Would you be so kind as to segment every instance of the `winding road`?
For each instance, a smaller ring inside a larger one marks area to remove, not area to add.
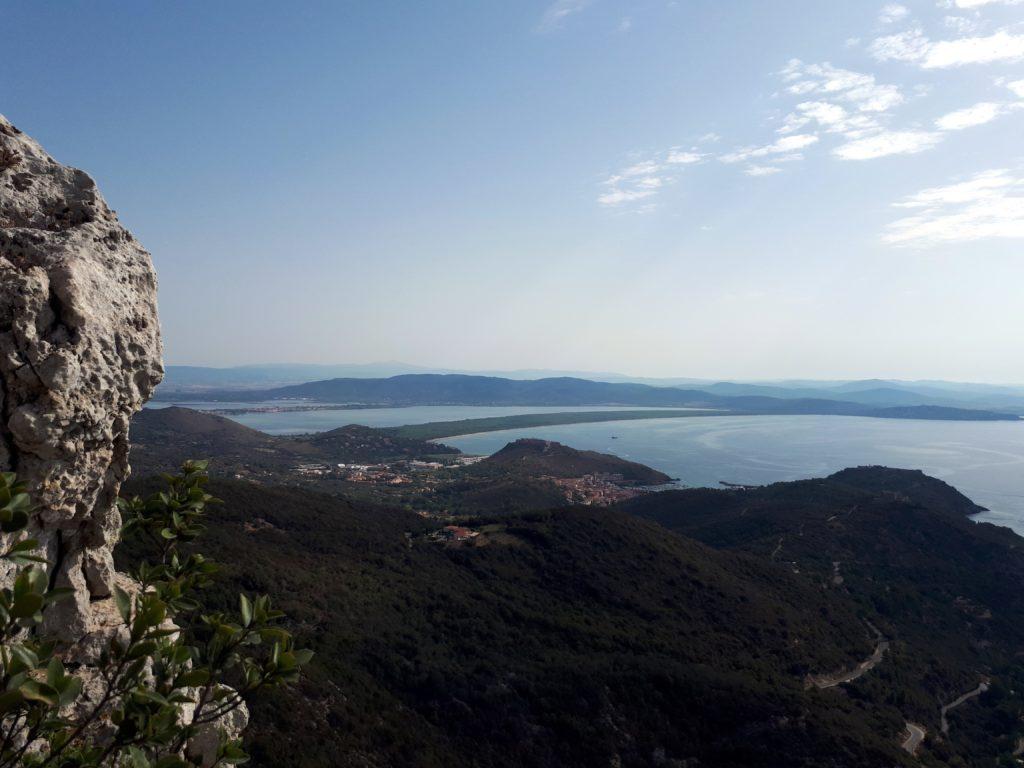
[[[908,735],[906,739],[901,743],[901,747],[911,755],[916,755],[917,751],[927,734],[926,728],[919,724],[907,722],[906,727]]]
[[[877,666],[883,659],[890,646],[889,642],[877,629],[872,626],[878,639],[877,644],[872,654],[853,669],[831,675],[808,676],[808,687],[812,686],[821,689],[826,689],[854,681]]]
[[[990,681],[984,678],[979,685],[974,689],[962,695],[948,704],[941,707],[941,730],[944,735],[949,733],[950,725],[947,716],[948,712],[970,700],[986,692],[990,686]]]

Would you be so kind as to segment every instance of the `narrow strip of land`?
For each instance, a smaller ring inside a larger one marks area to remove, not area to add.
[[[394,407],[389,405],[355,404],[326,404],[320,405],[303,404],[299,405],[283,405],[240,407],[234,407],[201,409],[205,412],[218,415],[231,416],[253,414],[286,413],[293,413],[327,411],[362,410]]]
[[[575,424],[621,421],[680,418],[725,415],[724,411],[694,409],[666,409],[660,410],[606,411],[589,411],[525,414],[406,425],[387,429],[398,437],[427,440],[504,430]]]

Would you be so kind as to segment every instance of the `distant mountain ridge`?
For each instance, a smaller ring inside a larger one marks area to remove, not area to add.
[[[827,380],[732,381],[683,377],[641,377],[609,372],[590,372],[531,369],[500,371],[471,371],[414,365],[400,362],[381,362],[364,364],[281,364],[251,365],[220,368],[199,366],[169,365],[158,395],[165,400],[242,391],[256,391],[338,378],[377,379],[414,374],[481,376],[517,380],[538,380],[554,378],[570,378],[617,384],[642,384],[659,388],[672,387],[698,390],[725,396],[763,396],[787,399],[818,399],[839,400],[882,407],[931,405],[1001,411],[1024,416],[1024,386],[969,383],[934,380],[908,381],[885,379]]]
[[[394,362],[381,363],[324,365],[318,364],[273,364],[226,367],[216,367],[181,365],[167,365],[160,391],[178,393],[225,389],[263,389],[337,377],[376,378],[411,373],[426,373],[433,369]]]
[[[513,406],[576,406],[601,405],[711,408],[746,414],[810,414],[953,420],[1017,420],[1017,415],[984,410],[903,402],[872,404],[834,398],[808,397],[777,397],[758,394],[728,395],[696,389],[604,382],[568,377],[525,380],[455,374],[409,374],[387,378],[339,378],[260,390],[238,391],[211,391],[174,397],[174,401],[203,400],[259,401],[285,399],[346,404],[366,404],[390,406],[434,405]]]
[[[712,393],[729,396],[766,396],[780,398],[813,398],[836,399],[878,406],[924,405],[1007,411],[1018,414],[1024,414],[1024,390],[1019,391],[1008,387],[984,386],[962,389],[954,386],[944,387],[917,385],[910,386],[897,382],[876,381],[852,382],[832,387],[816,386],[793,386],[719,382],[701,388]]]
[[[411,364],[398,361],[383,361],[370,363],[319,364],[279,363],[219,367],[188,365],[167,365],[161,391],[171,392],[283,386],[333,378],[385,378],[408,374],[456,374],[526,380],[553,378],[576,378],[599,382],[646,384],[651,386],[693,388],[725,394],[759,394],[783,397],[824,397],[833,399],[842,394],[852,394],[881,389],[909,393],[922,397],[963,400],[994,401],[1001,398],[1024,404],[1024,385],[992,384],[936,380],[860,379],[822,380],[776,379],[739,380],[677,376],[659,377],[631,375],[613,372],[546,369],[473,370]]]

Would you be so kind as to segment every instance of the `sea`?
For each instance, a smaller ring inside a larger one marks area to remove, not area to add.
[[[653,467],[677,479],[680,485],[718,487],[722,482],[754,485],[824,476],[850,466],[877,465],[920,470],[949,483],[989,510],[975,519],[1006,526],[1024,536],[1024,422],[925,421],[836,416],[709,416],[536,427],[445,438],[441,441],[470,454],[488,454],[523,436],[557,441],[579,449],[606,452]],[[413,407],[241,414],[230,416],[243,424],[275,435],[321,431],[352,423],[378,427],[530,413],[631,409],[619,407],[537,408],[450,406],[417,406]],[[188,403],[188,407],[206,409],[260,405],[249,403]],[[265,405],[288,405],[277,401]]]

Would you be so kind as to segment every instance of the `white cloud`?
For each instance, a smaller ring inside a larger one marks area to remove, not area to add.
[[[879,15],[879,21],[884,24],[891,24],[899,21],[909,15],[909,9],[902,5],[895,3],[890,3],[882,8]]]
[[[895,204],[896,207],[915,210],[913,215],[895,221],[888,226],[882,240],[890,244],[927,246],[956,242],[964,242],[995,238],[1024,238],[1024,178],[1005,169],[997,169],[977,174],[966,181],[945,186],[926,189]]]
[[[645,176],[656,173],[661,170],[661,164],[655,161],[650,160],[637,163],[622,170],[619,177],[626,177]]]
[[[713,132],[709,132],[700,137],[698,140],[699,143],[713,143],[717,142],[721,140],[721,136]]]
[[[700,152],[698,147],[685,148],[677,146],[638,161],[607,177],[602,183],[604,190],[598,197],[598,202],[604,206],[615,207],[653,197],[658,191],[674,182],[685,167],[702,163],[708,157],[707,153]]]
[[[948,28],[953,30],[960,35],[968,35],[973,34],[979,30],[980,25],[977,19],[961,16],[946,16],[943,20],[944,25]]]
[[[935,121],[936,126],[941,130],[960,130],[988,123],[1009,111],[1009,106],[993,102],[981,102],[972,106],[946,114]]]
[[[854,140],[835,148],[832,153],[842,160],[867,160],[899,154],[915,154],[930,149],[940,142],[942,137],[940,133],[915,130],[906,131],[886,131],[864,138]]]
[[[692,150],[683,150],[678,148],[674,148],[668,151],[665,161],[666,163],[676,165],[685,165],[699,163],[708,155]]]
[[[814,96],[818,98],[799,102],[783,120],[777,132],[785,137],[798,132],[809,133],[808,126],[813,126],[826,134],[838,134],[847,141],[833,153],[844,159],[863,159],[920,150],[932,145],[919,131],[895,132],[887,129],[886,124],[890,112],[905,101],[902,91],[894,85],[878,83],[873,75],[839,68],[828,63],[810,64],[794,59],[781,72],[786,92],[795,96]],[[747,159],[744,151],[740,150],[724,159]]]
[[[984,64],[1024,60],[1024,36],[1001,30],[985,37],[966,37],[944,41],[930,41],[919,28],[910,31],[879,38],[872,43],[871,53],[879,61],[893,60],[914,63],[925,69],[937,69],[957,67],[972,64]]]
[[[917,129],[893,130],[887,126],[890,111],[904,102],[903,92],[894,85],[878,83],[874,75],[838,68],[828,63],[810,64],[794,59],[781,71],[785,92],[795,96],[811,96],[818,97],[799,102],[783,119],[777,131],[782,138],[770,145],[741,147],[719,157],[725,163],[736,163],[771,157],[771,164],[749,166],[746,172],[756,174],[763,173],[760,168],[777,168],[779,161],[802,159],[799,151],[819,141],[819,135],[836,134],[846,140],[832,151],[835,156],[844,160],[865,160],[901,154],[914,154],[931,148],[942,140],[942,133]]]
[[[650,189],[635,189],[631,190],[613,189],[599,196],[598,202],[603,205],[612,207],[621,205],[625,203],[633,202],[653,196],[656,190]]]
[[[782,125],[777,129],[777,133],[784,135],[795,133],[803,129],[812,122],[811,118],[805,115],[794,112],[789,114],[785,117]]]
[[[744,171],[745,174],[753,177],[761,177],[775,174],[781,172],[780,168],[773,166],[749,165]]]
[[[787,115],[778,131],[781,134],[789,134],[815,121],[821,129],[829,133],[841,134],[849,139],[858,139],[883,130],[882,125],[874,115],[869,113],[850,113],[841,106],[828,102],[816,101],[797,104],[796,111]]]
[[[1024,35],[1015,35],[1002,30],[990,36],[966,38],[950,41],[944,41],[933,44],[922,66],[926,68],[944,68],[976,63],[981,64],[1002,61],[1018,61],[1024,58]]]
[[[660,175],[664,167],[660,163],[653,161],[643,161],[628,167],[619,172],[608,177],[603,183],[605,190],[598,197],[598,202],[602,205],[612,207],[634,202],[654,196],[666,183],[667,179]]]
[[[815,120],[825,126],[841,124],[847,119],[847,112],[843,107],[826,102],[803,102],[796,107],[809,118]]]
[[[590,4],[591,0],[555,0],[544,12],[536,28],[538,32],[550,32],[560,27],[566,18],[583,10]]]
[[[805,96],[814,94],[827,96],[850,104],[861,112],[883,112],[891,109],[903,102],[902,92],[896,86],[877,83],[874,76],[835,67],[828,63],[816,64],[806,64],[798,59],[790,61],[782,71],[783,80],[788,83],[785,90],[792,95]]]
[[[1006,169],[997,169],[976,174],[967,181],[945,186],[926,189],[893,205],[902,208],[930,208],[940,205],[960,204],[997,194],[1019,182],[1013,178]]]
[[[762,146],[751,146],[740,148],[719,158],[722,162],[729,163],[742,162],[751,159],[795,152],[819,142],[818,136],[811,134],[797,134],[795,135],[785,136],[770,144]]]
[[[861,161],[926,152],[941,143],[949,132],[983,125],[1011,111],[1024,108],[1024,101],[998,100],[986,101],[936,117],[933,128],[919,123],[895,125],[894,112],[910,98],[921,99],[933,86],[907,84],[907,93],[897,85],[880,82],[871,74],[837,67],[828,62],[811,63],[792,58],[779,73],[783,85],[775,97],[791,97],[792,107],[777,120],[775,141],[736,147],[716,155],[725,164],[739,164],[748,176],[765,176],[782,172],[785,163],[804,159],[802,151],[833,135],[839,138],[830,154],[843,161]],[[945,69],[971,64],[1024,60],[1024,28],[1009,27],[984,34],[977,32],[986,22],[977,11],[944,18],[947,31],[954,39],[935,41],[926,36],[918,24],[898,33],[876,38],[869,50],[878,61],[905,61],[924,69]],[[704,162],[709,155],[697,148],[673,147],[607,178],[600,200],[604,205],[618,205],[647,197],[675,180],[686,166]],[[991,3],[1024,4],[1024,0],[936,0],[941,7],[970,10]],[[883,24],[908,20],[911,13],[902,3],[884,4],[878,17]],[[1003,86],[1024,100],[1024,80],[996,79],[996,85]],[[563,0],[555,6],[582,6],[592,0]],[[700,138],[702,146],[721,139],[711,132]]]
[[[924,35],[921,29],[917,28],[912,30],[877,38],[871,45],[869,50],[873,57],[880,61],[887,61],[891,60],[913,62],[919,62],[924,60],[932,43]]]
[[[953,4],[957,7],[963,9],[972,9],[987,5],[999,3],[1010,5],[1015,5],[1020,4],[1023,0],[953,0]]]

